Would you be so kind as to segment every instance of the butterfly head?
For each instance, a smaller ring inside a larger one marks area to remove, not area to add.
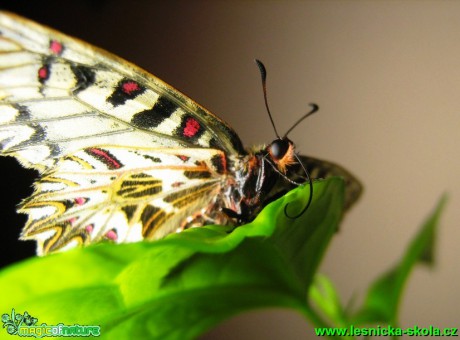
[[[294,144],[291,140],[286,137],[281,138],[277,138],[265,148],[268,153],[269,158],[281,173],[286,174],[287,168],[288,166],[296,163],[294,151],[295,149]]]
[[[274,140],[266,149],[267,155],[264,157],[269,160],[269,163],[273,168],[279,174],[287,181],[295,185],[301,185],[288,177],[286,173],[288,165],[299,164],[305,174],[306,179],[309,184],[310,190],[310,194],[308,202],[300,213],[295,215],[290,215],[287,211],[288,203],[285,207],[284,212],[287,217],[292,218],[296,218],[302,215],[307,210],[311,203],[313,195],[313,185],[308,171],[294,151],[294,143],[287,138],[288,134],[306,118],[318,111],[319,107],[315,104],[310,104],[311,110],[304,115],[295,123],[288,130],[283,137],[279,135],[271,115],[267,99],[266,80],[267,73],[264,65],[261,61],[256,59],[255,61],[259,69],[261,77],[265,106],[277,139]]]

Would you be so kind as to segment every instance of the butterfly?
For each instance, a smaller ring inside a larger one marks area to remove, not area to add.
[[[37,240],[37,254],[41,255],[104,241],[119,243],[159,239],[171,233],[206,224],[239,225],[253,220],[265,205],[302,183],[311,182],[304,167],[309,168],[311,179],[339,175],[346,180],[346,208],[360,196],[361,185],[348,171],[332,163],[295,154],[293,142],[284,136],[263,147],[245,149],[237,134],[228,124],[161,80],[132,64],[107,52],[11,13],[0,12],[0,155],[16,157],[24,167],[36,169],[40,174],[34,193],[20,204],[18,211],[29,215],[20,238]]]

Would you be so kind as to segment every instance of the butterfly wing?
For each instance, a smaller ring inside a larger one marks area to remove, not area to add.
[[[302,163],[306,166],[309,171],[311,178],[316,179],[322,179],[336,176],[344,178],[345,190],[344,210],[347,211],[358,201],[363,191],[363,187],[360,181],[351,173],[341,166],[335,163],[306,156],[300,156]],[[298,171],[300,175],[303,171],[303,169]]]
[[[343,167],[335,163],[303,155],[299,155],[300,160],[305,168],[308,169],[309,176],[312,180],[329,178],[330,177],[342,177],[345,183],[345,188],[344,211],[348,211],[359,199],[363,191],[363,186],[357,178]],[[262,203],[264,205],[273,200],[280,197],[296,187],[296,185],[288,182],[280,176],[271,189],[270,193],[266,197],[267,202]],[[291,180],[298,183],[303,183],[307,182],[304,168],[298,164],[294,164],[290,167],[288,175]]]
[[[223,183],[221,174],[215,171],[209,160],[216,156],[222,157],[222,152],[217,150],[184,148],[138,149],[115,146],[100,146],[83,149],[59,159],[52,171],[44,175],[37,184],[37,192],[22,203],[20,210],[30,216],[22,234],[23,238],[37,240],[39,253],[44,253],[71,248],[81,244],[86,245],[104,240],[110,240],[118,243],[139,241],[143,239],[157,239],[177,230],[185,222],[184,218],[205,210],[216,205]]]
[[[12,14],[0,13],[0,97],[1,101],[0,144],[4,153],[18,157],[24,165],[43,171],[53,166],[56,160],[64,155],[86,147],[104,144],[140,147],[162,146],[167,147],[210,147],[221,150],[227,154],[244,153],[242,144],[235,132],[224,122],[176,90],[152,75],[129,63],[109,53]]]
[[[1,154],[17,157],[24,166],[39,170],[43,174],[35,186],[35,193],[21,205],[20,211],[28,213],[29,219],[23,231],[23,238],[38,240],[38,254],[72,247],[80,243],[87,244],[109,239],[116,242],[136,241],[144,238],[155,239],[173,231],[196,213],[218,202],[225,179],[227,155],[244,153],[241,142],[236,134],[228,125],[182,94],[152,75],[113,55],[55,31],[9,13],[0,13],[0,140]]]

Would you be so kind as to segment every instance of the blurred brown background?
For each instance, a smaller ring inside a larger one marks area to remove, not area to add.
[[[269,142],[275,137],[264,108],[259,73],[252,59],[259,58],[267,65],[269,101],[278,128],[282,133],[307,110],[309,101],[319,103],[321,110],[290,135],[301,153],[338,162],[357,175],[365,185],[365,193],[360,202],[346,218],[340,232],[334,239],[321,268],[336,283],[345,304],[355,294],[362,294],[370,282],[398,259],[424,219],[444,192],[449,193],[450,199],[443,218],[437,245],[437,264],[433,271],[419,266],[414,272],[406,288],[401,311],[402,326],[458,327],[460,302],[459,228],[460,122],[460,1],[193,1],[185,2],[125,1],[44,1],[37,3],[22,1],[5,2],[1,6],[109,50],[143,67],[188,95],[230,123],[247,145]],[[208,334],[204,339],[314,339],[312,328],[300,316],[288,311],[273,310],[254,312],[234,318]],[[0,165],[9,177],[0,188],[9,200],[3,209],[13,217],[14,205],[20,200],[13,197],[21,184],[30,185],[31,180],[18,180],[19,166],[2,158]],[[12,240],[13,249],[22,249]],[[14,222],[16,227],[24,222]]]

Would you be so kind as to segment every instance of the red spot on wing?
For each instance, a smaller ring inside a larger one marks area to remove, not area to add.
[[[221,156],[221,162],[223,169],[224,172],[226,172],[227,168],[227,162],[226,158],[224,154],[219,155]]]
[[[132,93],[141,90],[140,86],[135,82],[133,81],[129,81],[122,84],[122,91],[129,95],[134,94]]]
[[[197,133],[201,128],[201,127],[198,121],[193,118],[188,118],[186,121],[186,123],[183,131],[183,135],[187,137],[192,137],[196,135]]]
[[[38,71],[38,76],[40,80],[43,80],[48,78],[49,74],[49,70],[47,66],[42,66]]]
[[[73,217],[69,219],[68,222],[69,223],[72,225],[77,221],[77,218],[75,217]]]
[[[108,231],[105,236],[109,239],[114,241],[117,240],[118,236],[115,230],[111,229],[113,230]]]
[[[52,40],[50,43],[50,48],[51,52],[57,55],[60,55],[62,53],[63,49],[63,45],[59,42],[55,40]]]
[[[117,169],[121,167],[121,164],[107,153],[106,151],[100,149],[94,148],[92,148],[88,151],[95,155],[101,158],[106,162],[113,168]]]
[[[78,205],[83,205],[86,201],[86,199],[82,197],[78,197],[74,199],[75,204]]]
[[[94,225],[92,224],[90,224],[86,226],[85,229],[87,233],[91,233],[93,231],[94,227]]]
[[[184,162],[187,162],[190,158],[190,157],[183,155],[178,155],[176,156]]]

